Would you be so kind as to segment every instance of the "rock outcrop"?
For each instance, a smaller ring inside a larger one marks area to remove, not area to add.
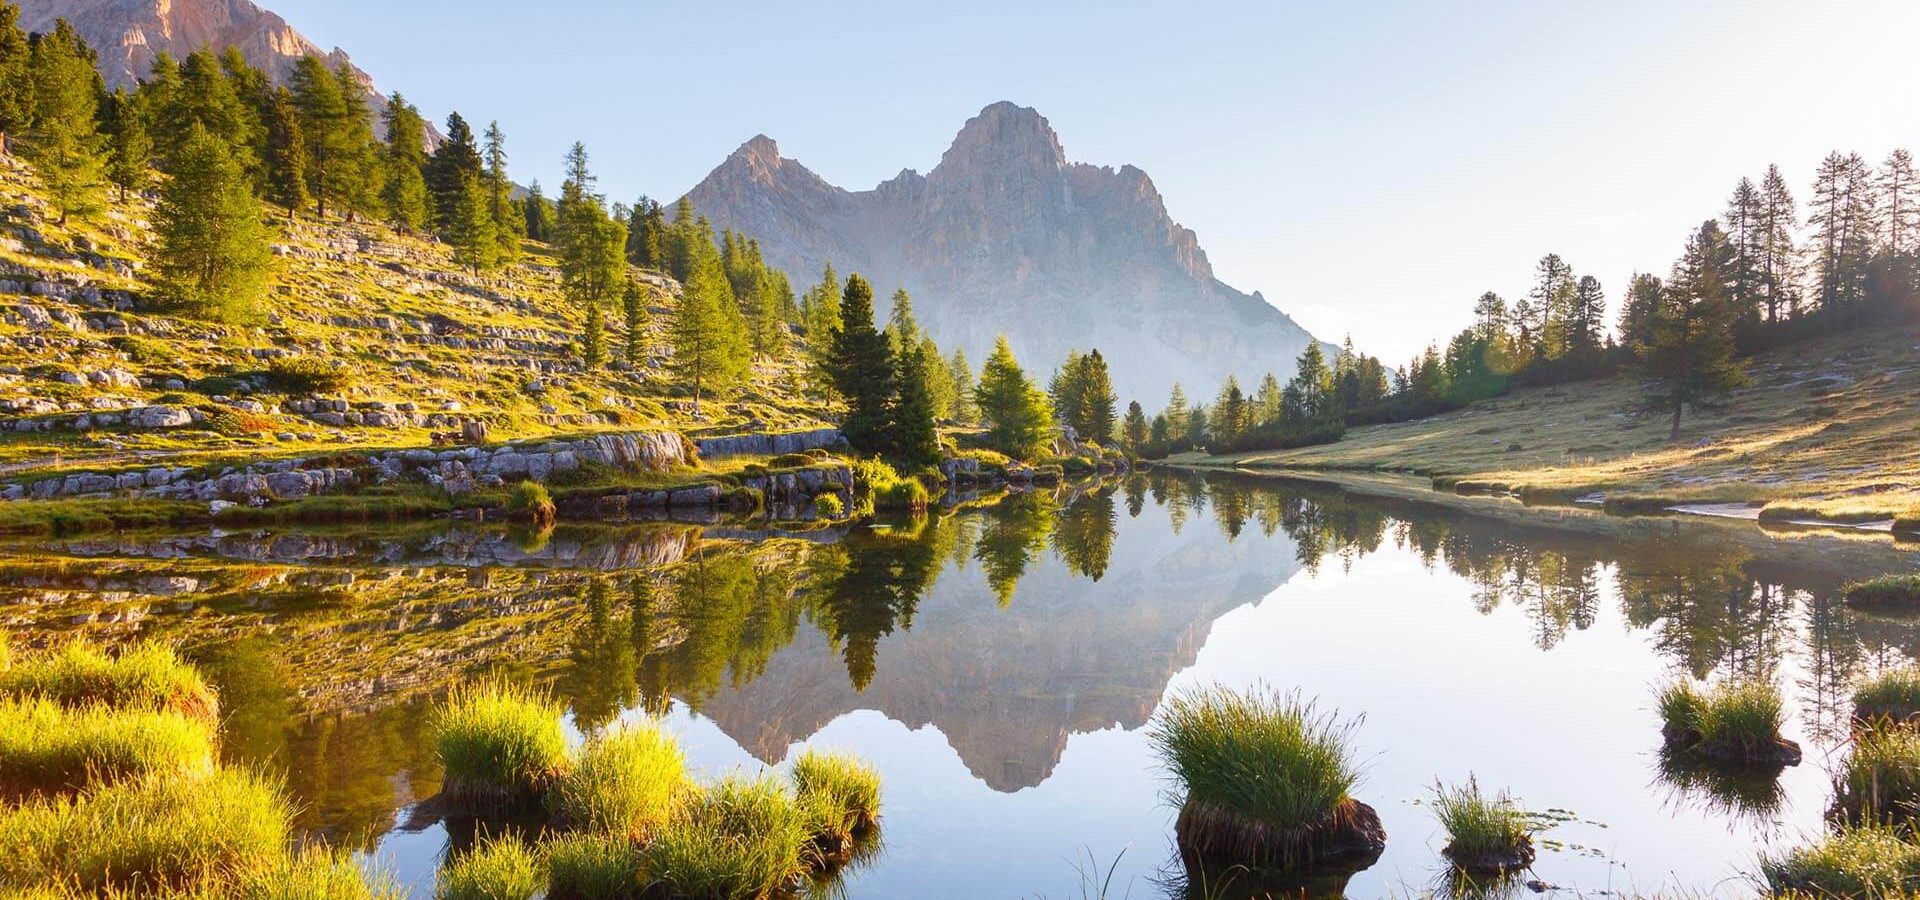
[[[1060,363],[1069,349],[1100,348],[1113,362],[1113,379],[1122,398],[1138,397],[1153,407],[1179,379],[1192,396],[1208,396],[1229,373],[1250,384],[1264,372],[1288,373],[1312,336],[1258,294],[1247,295],[1217,280],[1195,234],[1172,220],[1147,173],[1129,165],[1117,169],[1069,162],[1047,120],[1032,109],[1001,101],[966,123],[936,168],[924,176],[910,169],[868,191],[850,192],[830,184],[794,160],[782,158],[774,141],[762,135],[747,142],[688,193],[698,210],[719,227],[756,237],[766,258],[804,285],[830,260],[842,274],[856,270],[872,280],[881,299],[900,286],[912,292],[919,321],[945,346],[962,346],[977,366],[1003,331],[1026,366],[1043,373]]]

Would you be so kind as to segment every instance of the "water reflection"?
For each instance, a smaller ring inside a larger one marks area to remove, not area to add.
[[[439,774],[423,731],[426,703],[450,684],[486,671],[511,671],[554,690],[584,732],[636,709],[674,717],[712,744],[715,759],[779,764],[799,744],[861,722],[868,740],[905,746],[926,736],[953,759],[952,773],[924,772],[898,789],[923,802],[897,814],[888,850],[845,886],[854,896],[884,896],[926,870],[935,895],[966,895],[976,863],[944,850],[967,815],[1021,816],[1068,848],[1103,836],[1150,842],[1132,858],[1155,856],[1166,831],[1158,778],[1134,739],[1172,682],[1222,667],[1202,653],[1253,639],[1252,667],[1325,690],[1412,676],[1438,690],[1421,700],[1439,715],[1486,723],[1485,683],[1468,684],[1458,642],[1538,669],[1509,676],[1548,680],[1564,708],[1501,710],[1543,716],[1521,743],[1583,729],[1589,709],[1645,707],[1637,692],[1666,674],[1776,677],[1791,684],[1800,735],[1818,747],[1844,738],[1848,688],[1859,676],[1914,657],[1920,624],[1855,615],[1836,601],[1837,585],[1869,565],[1902,565],[1893,547],[1782,542],[1720,524],[1549,522],[1369,496],[1313,483],[1159,472],[1108,483],[1022,493],[928,517],[799,533],[669,523],[561,527],[539,539],[482,526],[441,524],[367,533],[257,531],[92,538],[16,545],[0,561],[0,617],[9,630],[39,644],[79,631],[118,641],[151,635],[184,642],[221,686],[228,714],[226,756],[287,773],[305,829],[360,849],[396,852],[395,831],[431,827]],[[1657,758],[1658,728],[1578,737],[1633,748],[1605,762],[1671,820],[1708,821],[1744,840],[1821,804],[1791,797],[1821,774],[1737,780]],[[1388,859],[1350,890],[1496,897],[1512,886],[1433,883],[1419,828],[1393,825]],[[1006,822],[995,892],[1030,896],[1073,875],[1057,854]],[[1447,747],[1478,734],[1408,737],[1384,751],[1431,753],[1417,783],[1483,766],[1484,744],[1456,758]],[[1286,584],[1288,598],[1332,595],[1285,631],[1258,631],[1245,614]],[[1343,659],[1296,671],[1317,633],[1362,622]],[[1391,596],[1361,588],[1363,572],[1404,563],[1425,578],[1397,577]],[[1038,809],[1024,799],[1072,789],[1072,798]],[[1091,819],[1106,791],[1128,811]],[[1073,761],[1072,747],[1106,747],[1092,760]],[[1239,630],[1218,641],[1214,626],[1230,616]],[[1622,823],[1654,834],[1669,826],[1650,820]],[[1596,674],[1598,641],[1612,676]]]

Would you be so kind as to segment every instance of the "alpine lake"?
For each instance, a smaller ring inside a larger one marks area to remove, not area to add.
[[[1881,535],[1772,533],[1751,522],[1522,508],[1513,502],[1380,495],[1309,480],[1160,471],[962,502],[924,517],[850,526],[684,521],[565,523],[545,533],[445,520],[404,526],[137,533],[0,544],[0,625],[31,646],[82,636],[113,644],[149,637],[178,643],[221,690],[224,758],[284,775],[302,833],[352,848],[425,899],[441,859],[499,825],[444,816],[428,710],[450,686],[487,676],[528,680],[565,702],[572,738],[625,717],[662,716],[699,775],[785,766],[806,745],[852,750],[879,767],[884,785],[880,849],[823,892],[853,898],[1027,898],[1235,896],[1188,881],[1172,839],[1178,799],[1144,731],[1168,692],[1200,683],[1294,691],[1352,719],[1365,776],[1353,795],[1378,809],[1388,834],[1386,853],[1365,870],[1313,880],[1306,893],[1325,897],[1755,895],[1757,857],[1819,835],[1847,740],[1850,690],[1857,679],[1920,654],[1920,622],[1855,613],[1838,598],[1845,581],[1920,564],[1920,548]],[[1715,678],[1769,676],[1784,689],[1804,761],[1772,778],[1733,779],[1663,763],[1654,689],[1675,677]],[[1535,818],[1540,854],[1530,870],[1498,884],[1461,885],[1438,852],[1447,840],[1429,809],[1434,786],[1468,779],[1514,795]]]

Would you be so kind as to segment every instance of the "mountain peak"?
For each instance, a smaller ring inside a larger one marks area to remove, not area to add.
[[[1033,108],[1020,106],[1010,101],[1000,101],[989,105],[963,125],[933,174],[1003,170],[1052,171],[1065,167],[1065,156],[1057,136],[1046,119]]]

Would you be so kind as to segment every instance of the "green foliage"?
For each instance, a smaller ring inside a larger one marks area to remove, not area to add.
[[[1727,291],[1733,252],[1718,224],[1710,220],[1702,225],[1689,240],[1685,255],[1675,266],[1651,322],[1652,341],[1641,349],[1643,374],[1655,384],[1645,399],[1649,408],[1672,412],[1670,439],[1678,439],[1683,406],[1712,407],[1730,391],[1749,382],[1744,363],[1735,357],[1733,326],[1740,315]]]
[[[828,369],[836,392],[846,403],[848,411],[841,424],[841,431],[851,445],[862,452],[885,452],[893,446],[889,430],[892,420],[892,408],[897,392],[897,373],[889,340],[875,326],[872,288],[858,273],[848,276],[838,311],[839,328],[832,334]]]
[[[673,897],[691,900],[730,900],[734,898],[771,896],[808,870],[807,852],[811,836],[807,811],[775,781],[729,776],[691,799],[680,820],[643,849],[643,869]]]
[[[516,836],[505,836],[488,840],[466,853],[454,856],[440,870],[435,900],[532,900],[546,884],[546,872],[535,849]]]
[[[206,520],[205,505],[184,501],[116,499],[18,501],[0,504],[0,534],[68,535],[124,529],[135,529],[188,524]]]
[[[22,155],[36,167],[63,225],[72,214],[91,215],[102,207],[106,182],[106,158],[97,126],[100,79],[93,66],[91,52],[65,20],[59,20],[52,32],[37,36],[31,43],[25,82],[30,94],[25,132],[19,144]]]
[[[1096,349],[1087,354],[1071,352],[1050,383],[1049,392],[1055,415],[1065,424],[1073,428],[1082,439],[1105,443],[1114,437],[1116,398],[1105,358]]]
[[[1804,892],[1822,897],[1861,898],[1886,898],[1903,896],[1920,883],[1920,844],[1913,843],[1905,832],[1886,826],[1844,826],[1812,844],[1761,858],[1761,871],[1770,889],[1776,893]]]
[[[317,357],[280,357],[269,361],[266,373],[268,386],[273,390],[292,395],[305,394],[338,393],[347,389],[355,383],[352,371],[349,367],[334,364]]]
[[[488,211],[488,198],[478,175],[464,173],[455,184],[448,200],[450,207],[442,213],[441,233],[452,248],[454,262],[476,272],[496,270],[501,265],[500,247],[493,220]]]
[[[582,363],[588,371],[598,370],[605,365],[607,358],[607,331],[604,313],[598,303],[590,303],[587,308],[581,335],[581,355]]]
[[[509,517],[518,520],[528,520],[537,524],[550,523],[554,520],[556,511],[550,492],[544,485],[538,482],[528,480],[515,483],[509,490],[504,509]]]
[[[1000,336],[982,371],[975,396],[981,415],[988,427],[989,440],[994,448],[1016,459],[1031,460],[1043,452],[1051,436],[1053,414],[1047,399],[1019,366],[1005,337]]]
[[[690,264],[692,268],[668,331],[674,348],[672,366],[678,377],[692,388],[697,411],[703,392],[727,392],[746,377],[750,360],[750,349],[744,319],[733,299],[718,257],[707,244],[707,250],[698,252]]]
[[[622,307],[624,318],[623,358],[630,364],[640,364],[644,355],[648,312],[643,291],[637,281],[629,280],[625,285],[622,296]]]
[[[42,698],[72,710],[101,704],[112,709],[170,711],[207,724],[217,720],[218,704],[214,691],[198,671],[180,659],[170,647],[157,643],[140,643],[124,649],[116,656],[90,643],[75,640],[52,651],[27,657],[0,671],[0,694],[20,698]]]
[[[1853,693],[1854,717],[1857,721],[1870,724],[1911,724],[1920,712],[1920,667],[1904,666],[1886,670],[1861,683]]]
[[[624,900],[641,896],[643,892],[641,846],[624,836],[616,836],[599,833],[569,833],[552,839],[544,845],[548,896],[554,898],[585,898],[589,900]]]
[[[1323,713],[1296,695],[1283,696],[1260,688],[1242,692],[1218,685],[1180,689],[1167,698],[1149,728],[1148,739],[1190,798],[1281,829],[1300,829],[1322,820],[1347,798],[1359,775],[1351,756],[1350,737],[1355,724],[1341,722],[1334,713]]]
[[[143,191],[152,183],[151,170],[154,146],[145,124],[145,117],[135,95],[129,94],[122,88],[105,96],[100,109],[102,128],[108,142],[106,176],[118,190],[121,198]]]
[[[207,722],[170,711],[142,710],[116,710],[96,704],[70,709],[42,696],[22,700],[0,699],[0,795],[70,792],[99,782],[152,773],[177,776],[206,771],[212,766],[212,730]]]
[[[290,90],[282,86],[274,91],[266,116],[266,146],[265,173],[266,199],[286,209],[290,217],[295,215],[312,201],[307,184],[308,159],[305,138],[301,131],[298,108]]]
[[[424,175],[427,158],[425,147],[425,121],[416,108],[410,104],[397,91],[389,99],[382,118],[387,137],[380,154],[382,184],[380,193],[385,218],[404,231],[413,232],[426,226],[430,218],[429,195]]]
[[[270,231],[263,222],[260,207],[226,143],[196,124],[173,154],[171,177],[162,188],[155,223],[157,243],[154,255],[158,284],[170,303],[193,314],[228,322],[252,321],[260,316],[257,306],[273,279],[274,260],[269,247]]]
[[[656,721],[630,722],[588,739],[575,758],[570,770],[554,783],[546,802],[557,819],[573,828],[641,839],[665,826],[689,785],[684,756],[674,740]]]
[[[329,203],[354,209],[355,199],[365,193],[368,145],[361,143],[361,122],[367,113],[359,95],[358,82],[349,74],[344,80],[318,56],[307,56],[298,61],[289,81],[306,159],[307,192],[315,199],[321,217],[327,214]]]
[[[232,887],[232,895],[240,900],[405,900],[406,892],[384,878],[371,879],[351,853],[310,846],[298,852],[276,859],[264,866],[241,875]]]
[[[1910,822],[1920,816],[1920,733],[1907,728],[1869,729],[1856,739],[1853,750],[1836,778],[1834,807],[1852,823]]]
[[[791,775],[798,799],[804,805],[811,805],[830,818],[821,823],[834,834],[850,836],[873,829],[878,824],[881,801],[881,780],[876,769],[851,754],[824,751],[808,748],[793,762]]]
[[[522,687],[498,681],[486,681],[475,685],[457,687],[433,710],[431,727],[445,773],[444,793],[455,803],[474,809],[500,808],[538,796],[566,768],[567,752],[560,720],[563,709],[549,698]]]
[[[815,514],[822,518],[831,519],[839,519],[844,514],[844,505],[840,497],[836,494],[828,492],[817,495],[813,498]]]
[[[1695,751],[1745,758],[1758,758],[1768,753],[1778,740],[1785,720],[1784,703],[1776,685],[1764,679],[1738,679],[1703,688],[1689,681],[1675,681],[1661,688],[1657,696],[1657,707],[1667,732]]]
[[[914,346],[909,346],[895,357],[897,366],[894,379],[896,392],[889,411],[888,435],[892,455],[907,469],[920,469],[936,465],[942,456],[935,424],[936,415],[935,384],[945,384],[945,370],[938,367],[939,359],[937,350],[929,354]]]
[[[1484,794],[1473,776],[1465,785],[1435,785],[1433,807],[1436,817],[1449,836],[1448,855],[1458,860],[1476,860],[1512,855],[1530,845],[1532,829],[1525,812],[1504,792],[1491,796]]]
[[[1920,606],[1920,574],[1901,573],[1885,575],[1848,584],[1841,590],[1845,601],[1851,604],[1867,606],[1888,606],[1909,607]]]

